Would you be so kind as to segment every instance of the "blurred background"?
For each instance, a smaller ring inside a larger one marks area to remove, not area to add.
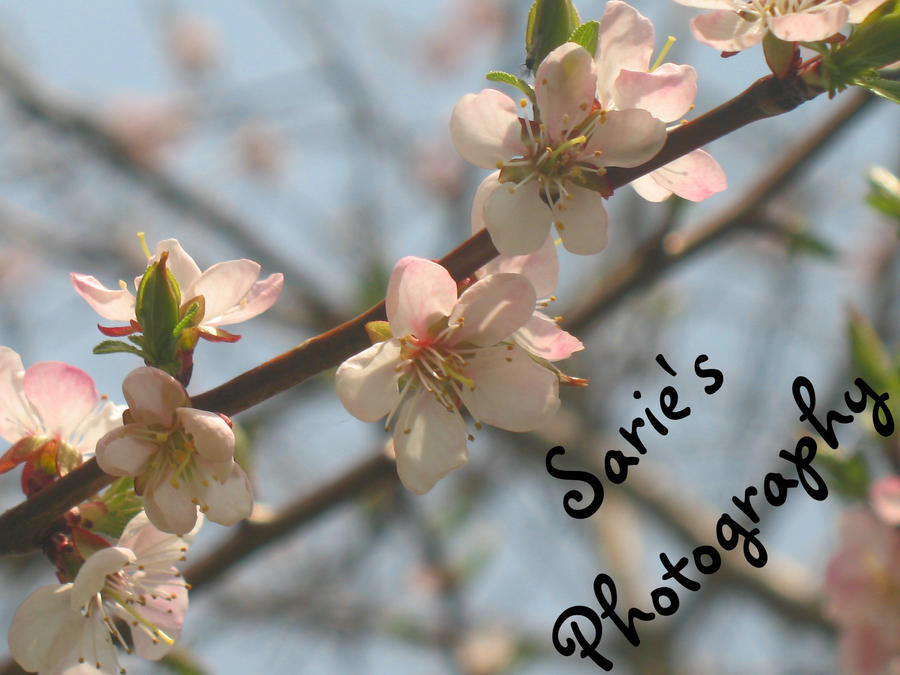
[[[470,462],[421,498],[406,491],[380,458],[386,436],[342,410],[329,372],[236,418],[246,438],[246,464],[264,509],[294,514],[276,540],[216,569],[216,554],[237,532],[210,523],[200,534],[187,563],[200,576],[178,652],[160,664],[123,659],[130,673],[592,673],[592,663],[555,653],[550,633],[557,616],[572,604],[595,606],[592,581],[602,571],[616,579],[620,607],[650,608],[650,591],[661,583],[660,551],[675,560],[715,538],[714,519],[769,471],[785,468],[777,453],[811,430],[800,425],[790,386],[800,373],[812,379],[822,408],[835,407],[856,374],[847,337],[848,309],[855,306],[892,348],[899,330],[897,225],[865,204],[867,170],[877,163],[897,172],[900,118],[892,105],[846,92],[741,130],[708,147],[728,174],[729,190],[701,203],[646,203],[625,187],[610,200],[610,247],[598,256],[579,258],[560,250],[563,277],[552,309],[586,345],[563,369],[591,381],[589,388],[565,390],[559,418],[540,433],[520,436],[485,429],[470,446]],[[285,290],[273,310],[238,328],[241,342],[198,346],[190,392],[203,392],[341,322],[382,298],[391,266],[403,254],[438,258],[468,236],[471,195],[484,174],[454,153],[448,131],[449,111],[462,94],[484,88],[488,69],[522,72],[527,1],[445,0],[438,2],[221,0],[64,3],[1,1],[0,19],[0,343],[19,351],[25,364],[60,359],[90,372],[101,391],[121,403],[120,381],[138,363],[129,355],[92,356],[98,318],[69,286],[68,272],[91,273],[108,286],[144,271],[137,231],[150,243],[176,236],[203,269],[218,261],[246,257],[286,276]],[[848,502],[835,493],[822,503],[795,489],[782,508],[763,510],[760,535],[771,556],[766,568],[750,571],[732,558],[695,593],[682,592],[676,615],[639,626],[642,647],[634,649],[608,624],[600,647],[622,673],[827,673],[838,671],[837,633],[822,606],[823,571],[840,543],[838,520]],[[605,450],[627,448],[618,433],[671,383],[693,412],[663,435],[643,434],[648,450],[621,490],[608,485],[604,506],[589,520],[574,520],[563,512],[562,497],[573,485],[549,477],[543,459],[551,445],[566,445],[565,466],[601,470]],[[655,22],[659,49],[669,34],[678,39],[665,60],[695,65],[699,73],[698,115],[737,94],[767,72],[760,49],[726,59],[690,38],[687,21],[697,12],[672,3],[635,0],[633,4]],[[36,554],[0,560],[0,624],[7,628],[16,607],[37,585],[54,581],[52,567]],[[888,469],[862,418],[839,432],[843,451],[863,450],[876,474]],[[700,353],[725,375],[722,390],[707,396],[691,365]],[[0,508],[20,502],[17,471],[0,477]],[[583,19],[600,19],[603,1],[577,3]],[[674,380],[653,362],[660,352],[679,373]]]

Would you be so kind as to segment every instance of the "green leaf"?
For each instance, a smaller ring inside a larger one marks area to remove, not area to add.
[[[854,362],[863,378],[876,390],[882,392],[889,391],[893,399],[896,388],[897,376],[890,357],[881,339],[878,335],[874,327],[863,314],[851,306],[849,312],[848,331],[851,353]]]
[[[871,167],[868,176],[871,188],[867,201],[871,206],[886,215],[896,219],[900,222],[900,179],[882,167]]]
[[[867,90],[875,94],[895,103],[900,104],[900,82],[885,78],[873,77],[867,78],[858,78],[852,83]]]
[[[512,74],[502,71],[490,71],[485,75],[486,79],[493,82],[497,82],[507,84],[516,88],[523,92],[529,99],[533,105],[537,103],[533,87],[528,83],[522,79]]]
[[[787,248],[789,253],[794,254],[803,254],[828,260],[834,260],[838,258],[838,253],[833,247],[823,240],[805,231],[792,231],[787,234]]]
[[[526,49],[526,58],[525,65],[528,70],[535,72],[543,60],[552,50],[568,41],[569,37],[580,24],[580,18],[576,9],[570,0],[536,0],[530,9],[525,37]]]
[[[860,451],[852,455],[847,455],[820,444],[820,450],[815,459],[830,476],[829,485],[839,494],[850,499],[861,499],[867,497],[870,480],[868,469],[864,455]]]
[[[599,22],[592,20],[584,23],[577,27],[571,34],[568,41],[576,43],[580,45],[593,55],[596,51],[598,42],[599,32]]]
[[[106,354],[122,352],[134,354],[142,358],[146,358],[144,351],[136,347],[121,341],[113,340],[106,340],[95,346],[92,351],[95,354]]]
[[[126,525],[142,508],[142,499],[135,494],[133,487],[133,479],[129,477],[122,477],[113,482],[99,499],[105,509],[105,513],[100,512],[92,517],[92,530],[117,538],[120,536]]]
[[[874,71],[900,60],[900,10],[895,10],[884,15],[879,9],[872,13],[850,36],[846,41],[832,50],[824,59],[824,66],[829,78],[829,89],[839,89],[860,79],[864,81],[881,79],[875,75]],[[893,89],[887,88],[886,92],[890,93]]]

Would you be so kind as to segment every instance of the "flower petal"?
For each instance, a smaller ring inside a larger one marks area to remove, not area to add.
[[[540,65],[535,76],[535,91],[538,109],[541,116],[541,121],[549,135],[552,144],[556,144],[567,138],[569,132],[581,123],[591,111],[596,93],[596,65],[590,53],[578,44],[567,42],[551,51]]]
[[[205,270],[195,282],[182,290],[182,300],[186,301],[198,295],[203,295],[205,300],[205,312],[202,325],[219,325],[223,314],[239,308],[241,301],[244,300],[257,280],[261,269],[259,264],[250,260],[242,259],[218,263]]]
[[[558,379],[555,373],[535,363],[521,347],[514,345],[501,345],[496,347],[478,350],[465,369],[465,374],[474,381],[474,390],[463,386],[460,395],[468,409],[477,420],[506,430],[521,432],[537,429],[547,422],[559,408]]]
[[[282,291],[284,282],[283,273],[274,273],[262,281],[256,281],[243,299],[234,306],[217,317],[210,318],[209,307],[206,308],[207,314],[203,321],[203,325],[212,325],[221,326],[239,323],[254,317],[264,312],[274,305]]]
[[[765,20],[762,16],[754,20],[746,20],[734,11],[726,10],[719,10],[703,14],[694,18],[691,22],[692,33],[697,40],[714,48],[724,51],[740,51],[758,44],[768,31]]]
[[[900,476],[892,475],[883,478],[873,483],[870,489],[870,499],[874,511],[883,522],[892,526],[900,525]]]
[[[644,199],[651,202],[662,202],[671,196],[672,192],[661,186],[654,178],[655,171],[633,180],[629,185]]]
[[[197,519],[197,505],[192,502],[192,497],[187,486],[180,484],[176,488],[172,483],[172,473],[168,472],[159,476],[144,489],[143,500],[144,508],[151,523],[159,530],[180,536],[191,532],[195,526]]]
[[[212,412],[185,407],[179,407],[175,412],[185,431],[191,438],[198,454],[213,463],[233,460],[235,445],[235,438],[233,430],[221,416]]]
[[[820,11],[805,11],[793,12],[778,16],[768,16],[768,26],[772,33],[782,40],[791,42],[802,41],[814,41],[823,40],[837,33],[846,22],[850,13],[844,4],[832,6]]]
[[[608,217],[602,196],[597,192],[583,188],[572,186],[569,190],[570,199],[566,200],[566,210],[558,214],[557,227],[564,247],[570,252],[581,255],[592,255],[604,249],[608,242],[607,229]]]
[[[657,119],[667,123],[678,120],[690,110],[697,92],[697,72],[692,66],[664,63],[652,72],[641,72],[629,70],[621,71],[615,82],[615,98],[617,109],[638,108],[646,110]]]
[[[23,669],[30,672],[48,672],[55,666],[62,666],[53,657],[58,654],[64,654],[75,647],[79,640],[84,617],[70,609],[71,583],[61,585],[57,584],[41,586],[29,595],[16,610],[8,634],[8,644],[13,658]]]
[[[188,593],[183,584],[172,583],[155,585],[153,596],[146,596],[144,604],[134,608],[147,622],[166,634],[170,638],[177,642],[182,630],[183,621],[188,605]],[[153,636],[149,630],[139,626],[131,629],[135,652],[143,659],[158,660],[174,648],[174,644],[170,644]],[[131,624],[135,618],[123,609],[116,614]],[[118,605],[114,608],[119,609]]]
[[[25,436],[41,431],[41,420],[37,417],[30,404],[25,396],[23,384],[25,375],[25,370],[20,357],[14,350],[4,346],[0,346],[0,435],[11,443],[15,443]]]
[[[547,298],[555,292],[558,283],[559,273],[559,261],[553,237],[548,234],[543,245],[534,253],[525,255],[513,256],[500,255],[479,270],[478,275],[482,277],[490,274],[505,273],[521,274],[529,280],[534,287],[537,298]]]
[[[196,465],[201,475],[208,475],[206,481],[207,485],[195,482],[192,487],[194,495],[200,503],[201,510],[209,520],[227,526],[232,525],[249,517],[253,507],[253,495],[249,480],[242,468],[235,462],[232,466],[229,474],[224,482],[209,480],[214,477],[207,470],[202,461],[197,460]]]
[[[44,428],[48,433],[67,441],[70,435],[93,410],[98,400],[98,394],[91,377],[82,370],[61,362],[49,361],[34,364],[25,371],[23,382],[23,391],[42,420]]]
[[[397,370],[400,363],[401,349],[398,339],[390,339],[373,345],[342,363],[337,370],[335,376],[336,390],[339,398],[347,411],[359,419],[369,422],[377,421],[386,415],[396,404],[400,396],[398,381],[402,373]]]
[[[132,550],[140,563],[144,565],[148,573],[168,570],[184,557],[184,547],[190,544],[203,519],[198,519],[198,525],[190,533],[180,536],[165,533],[153,526],[143,509],[137,513],[126,525],[118,541],[118,545]]]
[[[648,174],[660,187],[690,201],[699,202],[718,192],[723,191],[727,186],[727,179],[724,172],[714,158],[703,150],[695,150]]]
[[[464,465],[468,459],[466,441],[468,432],[459,412],[448,410],[431,394],[423,390],[404,403],[393,437],[398,475],[404,486],[416,494],[423,494],[429,491],[439,479],[451,471]]]
[[[659,152],[666,140],[666,130],[664,124],[645,110],[637,109],[609,111],[599,119],[588,141],[584,154],[593,155],[596,151],[601,152],[596,162],[603,166],[634,167],[646,162]]]
[[[157,424],[170,428],[175,422],[175,408],[191,405],[183,386],[171,376],[161,370],[150,367],[141,367],[132,371],[125,377],[122,387],[133,421],[144,424]]]
[[[409,256],[401,259],[395,266],[390,277],[386,298],[386,313],[394,336],[400,338],[411,334],[425,339],[433,323],[448,316],[456,303],[457,295],[456,283],[447,270],[437,263],[425,259]]]
[[[491,346],[507,338],[514,331],[526,323],[533,312],[536,300],[535,292],[531,282],[522,275],[504,273],[488,276],[476,282],[462,294],[448,321],[449,326],[461,324],[451,335],[452,344],[464,343],[468,342],[480,346]]]
[[[525,154],[526,150],[521,140],[522,128],[516,103],[508,96],[494,89],[486,89],[477,94],[465,94],[453,109],[450,122],[451,139],[458,152],[468,161],[482,168],[495,169],[498,163]]]
[[[83,274],[71,273],[70,279],[74,289],[89,305],[94,311],[107,320],[129,322],[135,318],[135,297],[132,293],[125,289],[114,290],[108,289],[99,282],[95,277]]]
[[[884,3],[885,0],[850,0],[847,4],[849,14],[847,22],[855,24],[861,23],[866,17],[870,13],[875,9]]]
[[[513,334],[513,340],[529,353],[550,361],[555,361],[567,358],[573,353],[585,349],[581,341],[559,327],[556,321],[536,310],[527,323]]]
[[[117,405],[109,401],[95,413],[86,418],[77,431],[81,439],[72,438],[76,448],[85,453],[93,453],[96,444],[100,438],[110,431],[122,426],[122,415],[126,407],[122,405]]]
[[[70,600],[70,606],[72,610],[79,611],[106,585],[106,576],[120,572],[127,564],[136,561],[136,555],[129,549],[122,547],[111,547],[98,550],[89,556],[79,569],[73,584]]]
[[[615,104],[619,108],[631,107],[619,103],[616,98],[615,83],[620,71],[624,69],[634,71],[647,72],[654,47],[655,37],[652,22],[631,6],[618,0],[611,0],[607,4],[599,26],[597,47],[595,57],[598,64],[598,74],[597,93],[600,101],[606,109]]]
[[[150,262],[158,260],[160,254],[164,251],[168,251],[167,268],[175,278],[183,295],[183,299],[188,299],[192,296],[184,296],[185,290],[194,284],[201,275],[200,268],[193,259],[184,250],[177,239],[167,239],[157,243],[156,254]]]
[[[539,185],[535,180],[517,187],[509,183],[501,184],[497,181],[496,186],[486,199],[484,211],[484,221],[496,248],[502,255],[523,255],[535,252],[546,240],[553,214],[539,196]]]
[[[160,449],[159,445],[151,441],[142,439],[139,434],[147,430],[143,425],[135,424],[129,424],[108,433],[97,442],[96,449],[96,458],[99,466],[105,473],[115,476],[136,476],[141,474],[147,469],[149,461]]]

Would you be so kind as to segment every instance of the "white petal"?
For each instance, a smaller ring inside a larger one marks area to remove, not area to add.
[[[189,287],[182,289],[182,302],[199,295],[205,296],[205,310],[203,324],[214,325],[218,324],[223,314],[238,308],[241,302],[248,294],[259,276],[260,265],[253,261],[243,259],[218,263],[203,272],[199,278]]]
[[[848,22],[855,24],[861,23],[866,17],[870,13],[875,9],[884,3],[885,0],[850,0],[847,5],[849,11]]]
[[[156,249],[156,254],[152,261],[159,260],[159,254],[164,251],[168,252],[167,268],[175,278],[182,293],[193,284],[201,275],[200,268],[193,259],[184,251],[177,239],[169,239],[158,242]],[[182,296],[185,300],[190,298]]]
[[[176,407],[191,405],[189,399],[182,385],[171,376],[161,370],[150,367],[140,367],[130,372],[124,379],[122,388],[134,421],[144,424],[158,424],[169,428],[174,424]]]
[[[122,570],[127,564],[135,561],[136,557],[132,551],[123,547],[111,547],[98,550],[87,558],[77,573],[72,589],[70,604],[72,610],[78,611],[85,607],[90,599],[103,589],[106,583],[106,577]]]
[[[232,460],[234,455],[235,439],[233,430],[221,416],[213,412],[184,407],[180,407],[175,411],[185,431],[191,438],[198,453],[210,462],[220,462]]]
[[[603,106],[607,108],[613,105],[621,109],[629,106],[622,105],[617,101],[614,85],[622,69],[644,72],[648,70],[654,47],[655,37],[652,23],[635,9],[624,2],[612,0],[607,4],[600,22],[597,47],[595,56],[598,63],[598,96]]]
[[[144,508],[151,523],[159,530],[173,534],[182,535],[189,533],[194,529],[197,519],[197,506],[192,502],[189,486],[179,483],[179,487],[174,487],[171,482],[171,471],[146,488],[143,497]]]
[[[600,193],[571,185],[569,189],[570,198],[565,201],[566,210],[558,213],[557,227],[564,247],[570,252],[581,255],[592,255],[604,249],[608,243],[607,230],[608,217],[604,205],[604,201]]]
[[[99,398],[92,378],[82,370],[61,362],[50,361],[37,363],[26,369],[23,381],[24,392],[43,422],[44,429],[52,435],[65,440],[69,438],[71,432],[77,428],[84,418],[91,414]]]
[[[630,184],[641,197],[646,200],[652,202],[662,202],[671,196],[672,192],[662,187],[654,178],[655,171],[633,180]]]
[[[678,120],[690,110],[697,92],[697,72],[692,66],[664,63],[652,72],[622,71],[615,82],[616,101],[618,109],[637,108],[646,110],[658,119],[668,123]]]
[[[590,53],[578,44],[568,42],[552,50],[540,65],[535,76],[535,92],[542,123],[548,133],[552,144],[557,144],[568,137],[568,133],[584,120],[591,111],[596,93],[596,65]]]
[[[714,158],[703,150],[695,150],[654,171],[649,174],[660,187],[690,201],[699,202],[718,192],[723,191],[727,186],[727,179],[724,172]]]
[[[534,253],[525,255],[513,256],[500,255],[482,268],[477,275],[481,277],[491,274],[504,273],[520,274],[526,277],[534,287],[537,298],[546,298],[554,293],[558,284],[559,272],[559,261],[553,237],[549,233],[541,248]]]
[[[154,586],[154,597],[147,595],[144,604],[132,608],[143,618],[176,642],[180,636],[184,618],[188,605],[188,593],[186,588],[173,577],[171,584],[158,584]],[[142,658],[157,661],[173,649],[174,645],[153,636],[151,632],[141,626],[133,626],[134,617],[124,610],[115,612],[132,626],[131,631],[134,642],[134,650]]]
[[[537,429],[547,422],[559,407],[558,380],[556,374],[534,362],[521,347],[515,345],[501,346],[478,350],[465,369],[465,374],[474,381],[474,390],[464,387],[460,394],[467,408],[477,420],[506,430],[521,432]]]
[[[122,415],[126,407],[114,404],[110,400],[94,414],[85,419],[83,424],[77,429],[81,439],[72,438],[73,442],[78,440],[75,446],[84,453],[93,452],[96,444],[101,437],[110,431],[123,425]]]
[[[151,524],[146,514],[142,509],[126,525],[119,539],[118,545],[132,550],[137,558],[137,563],[144,566],[150,574],[157,571],[167,570],[176,564],[184,555],[183,548],[191,543],[194,535],[199,528],[200,518],[194,530],[186,535],[180,536],[162,532]]]
[[[456,104],[451,115],[450,128],[451,138],[457,150],[465,159],[479,167],[491,169],[497,168],[497,163],[525,154],[526,150],[521,140],[522,129],[516,103],[503,93],[493,89],[486,89],[477,94],[467,94]]]
[[[336,390],[339,398],[349,413],[364,421],[372,422],[382,418],[392,409],[399,399],[398,381],[402,373],[397,370],[400,363],[401,348],[398,339],[391,339],[373,345],[342,363],[337,370],[335,376]]]
[[[467,429],[458,411],[449,411],[432,395],[423,390],[405,403],[401,411],[393,437],[399,478],[405,487],[417,494],[423,494],[429,491],[439,479],[451,471],[465,464],[468,459],[466,444]]]
[[[401,259],[395,266],[390,277],[386,298],[386,312],[394,337],[403,337],[411,334],[424,339],[434,323],[450,314],[457,299],[457,285],[447,270],[437,263],[425,259],[409,256]]]
[[[634,167],[646,162],[659,152],[666,140],[666,130],[664,124],[645,110],[635,109],[629,109],[618,111],[610,111],[603,116],[594,127],[584,153],[589,156],[598,151],[601,153],[594,162],[601,166]]]
[[[521,255],[533,253],[541,246],[546,239],[552,219],[552,215],[548,207],[539,196],[539,184],[535,181],[516,187],[509,183],[497,184],[496,188],[487,196],[484,213],[485,224],[498,251],[505,255]]]
[[[120,428],[115,429],[98,440],[96,447],[96,458],[101,470],[110,475],[117,476],[138,476],[146,470],[151,459],[160,450],[160,446],[152,441],[143,439],[140,435],[146,432],[146,428],[142,425],[127,425]]]
[[[0,346],[0,435],[12,444],[29,434],[41,431],[41,422],[32,409],[25,396],[23,383],[25,371],[19,355],[13,350],[4,346]]]
[[[247,293],[236,305],[224,312],[219,317],[211,317],[207,306],[207,317],[203,321],[203,326],[224,326],[242,322],[258,315],[269,309],[277,300],[283,288],[284,279],[283,274],[277,273],[269,276],[265,280],[256,282]]]
[[[129,322],[135,318],[135,296],[129,291],[124,289],[112,290],[105,287],[93,276],[71,273],[70,280],[75,290],[89,305],[92,309],[105,319],[113,321]]]
[[[740,51],[758,44],[768,31],[765,19],[761,17],[752,21],[743,19],[740,15],[733,11],[720,10],[703,14],[694,18],[691,22],[692,33],[697,40],[722,51]]]
[[[249,517],[253,507],[253,498],[252,491],[248,478],[236,461],[232,466],[231,471],[224,483],[206,479],[207,485],[193,484],[194,493],[201,505],[201,509],[209,520],[227,526],[232,525]],[[199,459],[196,463],[201,475],[206,475]]]
[[[573,353],[584,349],[583,343],[572,335],[561,329],[555,321],[537,310],[525,325],[513,334],[513,340],[527,351],[532,354],[550,361],[555,361],[567,358]]]
[[[504,273],[488,276],[476,282],[462,294],[449,320],[449,325],[456,325],[462,320],[461,326],[453,332],[450,339],[452,344],[468,342],[480,346],[492,345],[507,338],[510,334],[528,321],[534,309],[536,297],[532,284],[523,275]]]
[[[472,228],[472,235],[485,228],[484,209],[488,198],[499,185],[499,171],[495,171],[488,175],[479,185],[476,190],[473,200],[470,217]]]
[[[807,11],[794,12],[778,16],[769,16],[768,25],[773,34],[785,41],[816,41],[823,40],[837,33],[848,20],[849,12],[847,7],[842,4],[830,7],[821,11]]]
[[[82,616],[70,608],[70,600],[72,583],[60,585],[56,584],[43,586],[31,593],[16,610],[8,634],[8,642],[11,654],[21,667],[29,672],[46,671],[56,665],[51,659],[52,645],[57,644],[57,651],[67,651],[77,642]]]

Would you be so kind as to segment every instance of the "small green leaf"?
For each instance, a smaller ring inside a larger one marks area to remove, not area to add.
[[[829,89],[838,89],[861,80],[867,82],[872,79],[879,80],[875,71],[900,60],[900,10],[895,10],[886,14],[879,10],[874,12],[853,32],[847,40],[827,54],[824,61],[824,67],[829,77]],[[885,90],[888,94],[893,90],[889,87]]]
[[[569,41],[580,45],[593,55],[596,51],[598,42],[599,32],[599,22],[592,20],[584,23],[579,26],[573,31],[569,37]]]
[[[839,494],[850,499],[860,499],[867,497],[870,480],[868,469],[864,455],[859,452],[852,455],[846,455],[842,453],[820,445],[820,452],[816,455],[816,459],[830,476],[831,487]]]
[[[507,84],[516,88],[523,92],[533,104],[537,103],[533,87],[528,83],[522,79],[512,74],[502,71],[490,71],[485,75],[486,79],[493,82],[497,82]]]
[[[863,378],[876,390],[882,392],[890,392],[893,398],[897,376],[893,367],[892,361],[881,339],[873,326],[863,314],[854,308],[850,306],[848,324],[848,333],[853,360]]]
[[[552,50],[568,41],[569,37],[580,24],[580,17],[571,0],[536,0],[530,9],[526,31],[526,58],[525,65],[528,70],[535,72],[543,60]]]
[[[792,231],[787,234],[787,248],[789,253],[794,255],[803,254],[828,260],[834,260],[838,258],[838,253],[833,247],[823,240],[805,231]]]
[[[146,358],[145,353],[140,348],[133,346],[121,341],[111,340],[106,340],[95,346],[92,351],[95,354],[106,354],[122,352],[134,354],[142,358]]]
[[[900,222],[900,179],[882,167],[871,167],[868,176],[871,188],[867,201],[871,206],[884,214],[894,218]]]
[[[870,77],[866,78],[858,78],[852,83],[867,90],[875,94],[895,103],[900,104],[900,82],[886,78],[876,77]]]
[[[92,530],[114,537],[119,537],[127,524],[142,508],[142,500],[134,493],[132,477],[122,477],[113,482],[100,498],[100,503],[102,507],[91,512]]]

